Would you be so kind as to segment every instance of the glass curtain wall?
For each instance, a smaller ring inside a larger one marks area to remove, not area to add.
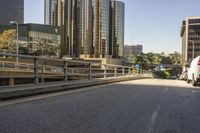
[[[119,58],[124,56],[124,21],[125,7],[124,3],[120,1],[112,0],[111,3],[111,10],[110,15],[111,13],[110,22],[111,27],[110,31],[111,37],[110,44],[110,49],[109,51],[111,55],[115,58]]]

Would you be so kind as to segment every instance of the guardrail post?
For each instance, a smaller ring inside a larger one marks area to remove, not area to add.
[[[9,78],[9,85],[12,85],[10,86],[14,85],[14,78],[10,77],[12,78]]]
[[[18,69],[18,64],[16,63],[14,63],[14,68],[17,69]]]
[[[29,72],[30,70],[30,65],[28,63],[27,68]]]
[[[38,59],[36,58],[34,58],[34,81],[36,85],[39,84],[39,77],[38,64]]]
[[[117,67],[115,67],[115,69],[114,76],[117,77]]]
[[[125,76],[125,68],[123,66],[122,71],[122,76]]]
[[[108,77],[107,76],[107,72],[106,65],[104,65],[104,78]]]
[[[88,79],[91,80],[92,78],[92,64],[90,62],[88,72]]]
[[[44,66],[44,59],[42,59],[42,76],[41,81],[43,84],[45,80],[44,77],[44,69],[45,71]]]
[[[68,81],[67,72],[68,66],[67,61],[64,61],[64,70],[63,68],[64,72],[64,82],[67,82]]]
[[[130,77],[131,73],[131,68],[128,68],[128,74]]]

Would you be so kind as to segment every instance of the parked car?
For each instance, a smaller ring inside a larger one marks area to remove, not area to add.
[[[170,76],[169,79],[174,79],[174,80],[178,79],[178,76]]]
[[[187,83],[193,82],[192,83],[192,85],[195,86],[200,83],[200,56],[199,56],[194,59],[193,60],[191,63],[189,70],[188,68],[187,77]]]

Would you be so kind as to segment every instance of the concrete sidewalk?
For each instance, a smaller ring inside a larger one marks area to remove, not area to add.
[[[0,87],[0,99],[3,100],[7,99],[23,97],[33,95],[46,93],[60,91],[69,90],[86,87],[99,85],[111,83],[124,81],[141,79],[148,78],[146,77],[142,77],[128,76],[126,77],[109,78],[103,79],[99,79],[85,80],[81,80],[65,82],[60,82],[48,83],[37,85],[32,84],[24,85],[8,86],[4,87]]]

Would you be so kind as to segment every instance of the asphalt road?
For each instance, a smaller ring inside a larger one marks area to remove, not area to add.
[[[170,80],[146,79],[144,80],[130,81],[95,87],[79,90],[45,95],[9,101],[4,102],[0,102],[0,133],[200,133],[200,89],[197,87],[195,88],[182,81]]]

